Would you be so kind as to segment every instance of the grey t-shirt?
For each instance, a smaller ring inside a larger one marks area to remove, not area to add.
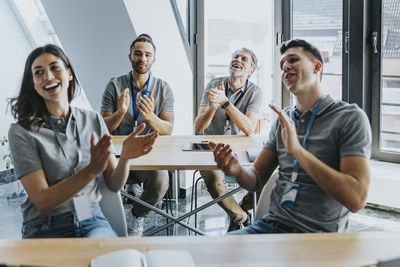
[[[253,111],[259,113],[261,108],[262,100],[262,90],[252,82],[248,81],[247,88],[245,84],[245,86],[235,92],[234,92],[230,86],[228,86],[227,96],[231,104],[235,104],[236,108],[240,110],[244,115],[248,111]],[[220,107],[218,107],[210,124],[204,131],[204,135],[224,135],[224,127],[226,123],[226,112]],[[210,102],[207,97],[206,92],[211,89],[219,86],[222,81],[225,87],[229,84],[226,80],[230,77],[220,77],[212,80],[208,83],[205,90],[204,90],[200,106],[210,106]],[[229,124],[231,127],[231,135],[235,135],[244,134],[230,119]],[[244,92],[242,97],[241,95],[243,90]],[[240,100],[236,103],[237,99]]]
[[[271,195],[270,209],[266,217],[273,219],[306,232],[342,232],[348,230],[348,223],[349,213],[348,209],[338,202],[321,188],[316,183],[300,166],[296,183],[299,187],[294,206],[291,208],[281,205],[282,196],[286,186],[290,181],[294,163],[294,157],[287,152],[281,136],[281,127],[277,119],[270,130],[269,138],[263,147],[277,154],[279,165],[279,176]],[[305,145],[305,149],[333,169],[340,171],[340,158],[347,156],[359,156],[370,157],[371,143],[371,131],[367,115],[355,104],[350,104],[327,97],[320,104],[309,136]],[[312,108],[302,114],[297,114],[296,129],[300,143],[302,143],[312,112]],[[285,108],[285,112],[290,115],[292,108]]]
[[[154,75],[150,75],[150,79],[147,94],[148,97],[153,96],[154,100],[154,114],[158,116],[160,115],[161,111],[174,111],[174,99],[172,91],[169,85],[161,79],[154,77]],[[116,112],[119,108],[118,100],[123,91],[127,88],[130,89],[130,72],[128,74],[112,78],[107,85],[103,95],[102,102],[101,111],[106,112]],[[130,90],[130,101],[127,113],[125,115],[120,124],[112,133],[114,135],[129,135],[133,130],[135,122],[133,111],[133,105],[132,96]],[[136,104],[136,108],[138,108],[138,102],[141,96],[143,96],[145,92],[145,88],[139,89],[134,83],[134,89]],[[152,132],[152,129],[140,113],[137,124],[146,123],[146,127],[142,134],[146,134]]]
[[[66,125],[63,119],[50,116],[45,117],[46,124],[40,128],[38,133],[38,127],[32,127],[32,131],[27,130],[18,124],[12,124],[8,132],[11,153],[13,158],[16,175],[20,178],[34,171],[43,169],[49,186],[56,184],[89,164],[91,156],[90,152],[91,136],[93,131],[97,140],[105,134],[109,134],[103,119],[98,113],[70,106],[71,114],[67,124]],[[77,195],[86,195],[90,203],[97,202],[101,200],[101,194],[98,188],[97,178],[95,178]],[[24,223],[41,215],[28,197],[21,207]],[[46,215],[57,215],[74,210],[73,200],[70,200],[60,207]],[[110,152],[114,152],[112,147]]]

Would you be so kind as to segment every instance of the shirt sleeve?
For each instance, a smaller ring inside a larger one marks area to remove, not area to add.
[[[164,100],[161,108],[160,111],[169,111],[173,112],[174,110],[174,98],[172,90],[168,84],[166,82],[164,85],[165,87]]]
[[[260,109],[262,104],[262,91],[259,87],[255,87],[254,89],[254,93],[253,93],[251,98],[247,106],[246,111],[253,111],[257,113],[258,114],[260,113]]]
[[[200,106],[210,106],[210,102],[206,94],[206,92],[210,90],[213,86],[212,87],[213,81],[210,81],[207,85],[203,92],[202,98],[200,104]]]
[[[99,124],[100,128],[100,138],[105,135],[105,134],[110,135],[110,134],[102,116],[98,113],[96,111],[96,118]],[[113,143],[110,147],[110,152],[113,154],[115,154],[115,149],[113,145]]]
[[[102,100],[101,111],[108,112],[115,112],[116,108],[115,106],[114,108],[114,103],[116,103],[116,98],[115,94],[116,90],[115,91],[115,86],[112,79],[111,79],[107,85],[105,90],[103,94]]]
[[[14,169],[18,179],[32,172],[43,168],[39,152],[39,148],[37,147],[36,143],[31,136],[31,133],[18,124],[13,124],[10,128],[8,134],[10,149],[13,160]]]
[[[346,120],[342,120],[343,124],[340,130],[339,145],[339,149],[340,157],[349,156],[364,156],[369,158],[371,154],[371,143],[372,137],[369,121],[364,111],[357,107],[354,109],[349,110],[348,114],[343,114],[343,118],[347,118]]]

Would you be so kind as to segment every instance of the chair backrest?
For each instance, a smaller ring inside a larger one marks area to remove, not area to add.
[[[111,226],[116,232],[119,236],[124,237],[128,236],[124,209],[120,193],[116,193],[110,190],[106,184],[102,176],[98,180],[100,190],[102,195],[102,198],[99,204],[106,218],[108,219]]]
[[[264,186],[262,190],[257,204],[256,211],[254,218],[254,221],[260,218],[266,214],[268,212],[270,204],[270,197],[271,193],[276,181],[276,179],[279,174],[277,170],[273,172],[273,173],[267,182]]]

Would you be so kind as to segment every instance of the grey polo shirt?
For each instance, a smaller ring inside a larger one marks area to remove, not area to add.
[[[56,118],[48,115],[45,119],[46,124],[40,128],[38,133],[38,127],[32,127],[32,131],[27,130],[18,124],[12,124],[8,132],[11,153],[13,158],[16,175],[20,178],[42,168],[45,174],[47,182],[49,186],[56,184],[89,164],[91,156],[90,152],[91,140],[91,134],[94,133],[97,140],[105,134],[109,134],[103,119],[98,113],[70,106],[71,114],[67,124],[62,118]],[[101,194],[98,188],[97,178],[91,181],[78,195],[86,195],[90,203],[97,202],[101,200]],[[41,215],[28,197],[21,207],[24,223]],[[72,200],[46,215],[57,215],[74,210],[73,200]],[[114,152],[112,147],[110,152]]]
[[[232,105],[233,104],[236,103],[237,99],[240,98],[239,102],[236,104],[236,108],[240,110],[244,115],[248,111],[253,111],[259,114],[262,102],[262,90],[252,82],[248,81],[247,88],[243,87],[235,92],[233,90],[230,86],[228,87],[227,96]],[[204,131],[204,135],[224,135],[224,127],[226,123],[226,112],[220,107],[218,107],[210,124]],[[204,90],[200,106],[209,106],[211,105],[206,94],[207,91],[220,85],[221,81],[224,82],[224,85],[230,85],[226,82],[229,77],[221,77],[213,79],[209,82]],[[229,119],[229,124],[231,127],[231,134],[234,135],[245,134]],[[242,97],[240,97],[242,90],[244,93]]]
[[[273,219],[306,232],[342,232],[348,230],[349,211],[315,183],[313,179],[300,167],[296,183],[299,187],[294,207],[290,208],[280,204],[285,186],[290,180],[294,164],[294,157],[288,153],[283,143],[281,135],[281,127],[277,119],[270,130],[269,138],[263,147],[277,154],[279,165],[279,176],[271,195],[270,210],[266,217]],[[312,129],[304,148],[333,169],[340,171],[340,158],[347,156],[357,156],[370,157],[371,143],[371,130],[367,115],[355,104],[350,104],[327,97],[320,103]],[[302,143],[312,112],[312,108],[301,114],[297,114],[296,129],[300,143]],[[292,108],[286,108],[285,112],[290,115]]]
[[[160,115],[161,111],[167,111],[174,112],[174,99],[172,91],[169,85],[161,79],[157,78],[150,74],[150,79],[147,94],[148,97],[153,96],[154,100],[154,114],[158,116]],[[107,85],[103,95],[102,102],[101,111],[106,112],[116,112],[119,108],[118,100],[123,91],[127,88],[130,88],[130,74],[128,74],[112,78]],[[112,133],[114,135],[129,135],[133,130],[134,124],[135,122],[133,112],[133,105],[132,96],[130,90],[130,101],[128,110],[120,124]],[[144,96],[145,88],[139,89],[134,83],[134,90],[136,102],[136,108],[138,108],[138,102],[141,96]],[[152,132],[152,129],[140,113],[137,124],[146,123],[146,127],[142,134],[146,134]]]

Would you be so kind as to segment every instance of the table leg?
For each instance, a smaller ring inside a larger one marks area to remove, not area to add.
[[[222,196],[219,197],[203,205],[196,209],[177,218],[172,218],[174,217],[170,216],[173,221],[170,222],[164,225],[159,228],[154,230],[147,235],[152,235],[162,230],[175,223],[178,223],[185,227],[189,229],[187,224],[179,222],[184,219],[188,217],[189,217],[194,214],[195,214],[200,211],[207,208],[212,205],[213,205],[234,194],[242,190],[244,188],[239,187],[235,189]],[[206,235],[206,234],[196,229],[196,231],[195,231],[191,229],[193,231],[201,235]],[[145,203],[148,205],[150,204]]]
[[[150,235],[154,234],[155,233],[164,229],[170,225],[175,224],[173,223],[178,223],[184,227],[193,231],[201,235],[205,235],[206,234],[202,232],[183,222],[181,222],[176,218],[153,206],[130,194],[123,190],[121,190],[121,195],[122,195],[132,200],[161,215],[171,220],[173,220],[172,221],[165,225],[161,227],[158,231],[154,232],[154,231],[149,234]],[[183,217],[186,218],[186,217],[187,216]]]

